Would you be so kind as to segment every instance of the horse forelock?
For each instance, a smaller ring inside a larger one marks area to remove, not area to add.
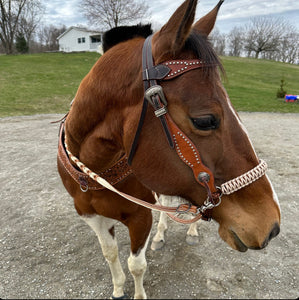
[[[212,70],[214,66],[218,66],[223,74],[225,73],[223,66],[210,41],[207,37],[201,34],[194,29],[193,29],[190,34],[186,40],[184,48],[186,50],[191,51],[194,53],[195,57],[203,61],[204,63],[203,67],[203,71],[206,73]]]

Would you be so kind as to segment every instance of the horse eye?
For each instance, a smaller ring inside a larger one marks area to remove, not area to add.
[[[213,115],[208,115],[197,118],[191,118],[191,120],[196,129],[207,131],[207,130],[211,130],[219,128],[220,121]]]

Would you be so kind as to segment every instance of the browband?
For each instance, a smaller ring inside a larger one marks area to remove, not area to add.
[[[216,66],[216,64],[208,64],[203,61],[199,59],[187,59],[183,60],[173,60],[164,62],[156,66],[154,66],[144,69],[143,74],[143,81],[156,80],[169,80],[177,77],[189,71],[199,68]]]

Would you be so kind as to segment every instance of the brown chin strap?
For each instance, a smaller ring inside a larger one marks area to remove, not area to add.
[[[131,165],[137,146],[149,102],[154,109],[154,112],[157,118],[159,118],[165,133],[169,146],[175,150],[179,157],[187,166],[191,168],[196,181],[207,190],[208,201],[215,206],[220,201],[221,193],[220,189],[216,188],[213,174],[210,169],[203,164],[199,151],[187,135],[182,132],[172,119],[167,110],[167,102],[162,87],[158,85],[157,80],[169,80],[177,77],[187,72],[207,65],[199,59],[187,60],[176,60],[170,61],[154,66],[152,51],[152,36],[149,36],[145,41],[143,48],[142,60],[143,64],[144,98],[143,106],[138,126],[128,159],[128,164]],[[204,215],[206,219],[210,219],[211,216],[209,208]]]

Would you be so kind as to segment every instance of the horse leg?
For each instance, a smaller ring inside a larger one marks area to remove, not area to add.
[[[195,245],[199,244],[199,237],[197,229],[197,223],[199,222],[195,222],[195,223],[190,224],[190,226],[187,232],[186,241],[189,245]]]
[[[116,239],[114,235],[114,225],[116,222],[115,220],[98,215],[94,215],[89,217],[81,217],[94,231],[96,234],[100,243],[102,250],[104,256],[109,265],[112,277],[114,287],[113,292],[113,298],[120,298],[124,297],[124,285],[126,277],[121,266],[119,259],[118,252],[118,248]]]
[[[151,249],[155,251],[158,250],[160,250],[165,244],[165,232],[167,229],[168,228],[167,223],[167,217],[166,213],[162,212],[161,211],[157,228],[157,232],[153,238],[152,244],[151,245]],[[164,203],[163,204],[164,206]]]
[[[158,221],[157,231],[154,237],[151,245],[151,249],[155,251],[158,250],[162,249],[165,244],[165,232],[168,228],[167,221],[168,218],[165,212],[160,212],[159,223]],[[172,196],[160,195],[159,199],[161,200],[161,205],[165,206],[169,206],[172,202],[173,201],[173,197]],[[156,200],[158,200],[156,194],[155,196]]]
[[[152,224],[152,216],[150,211],[146,210],[144,214],[138,216],[137,218],[135,214],[134,220],[128,224],[131,242],[131,250],[130,255],[128,259],[128,268],[134,279],[135,289],[134,299],[146,299],[146,294],[143,285],[143,280],[145,271],[147,267],[147,263],[145,255],[150,235],[151,228]]]
[[[161,212],[156,234],[153,239],[151,246],[151,249],[155,251],[161,249],[165,244],[165,232],[167,229],[167,217],[166,213]],[[199,236],[197,228],[198,221],[194,223],[190,224],[186,237],[186,242],[191,246],[199,244]]]
[[[147,264],[145,254],[148,243],[149,237],[148,238],[144,247],[139,253],[135,254],[131,252],[129,257],[128,260],[128,266],[131,273],[134,279],[135,289],[134,299],[146,299],[146,294],[143,285],[143,281],[145,270],[146,272]]]

